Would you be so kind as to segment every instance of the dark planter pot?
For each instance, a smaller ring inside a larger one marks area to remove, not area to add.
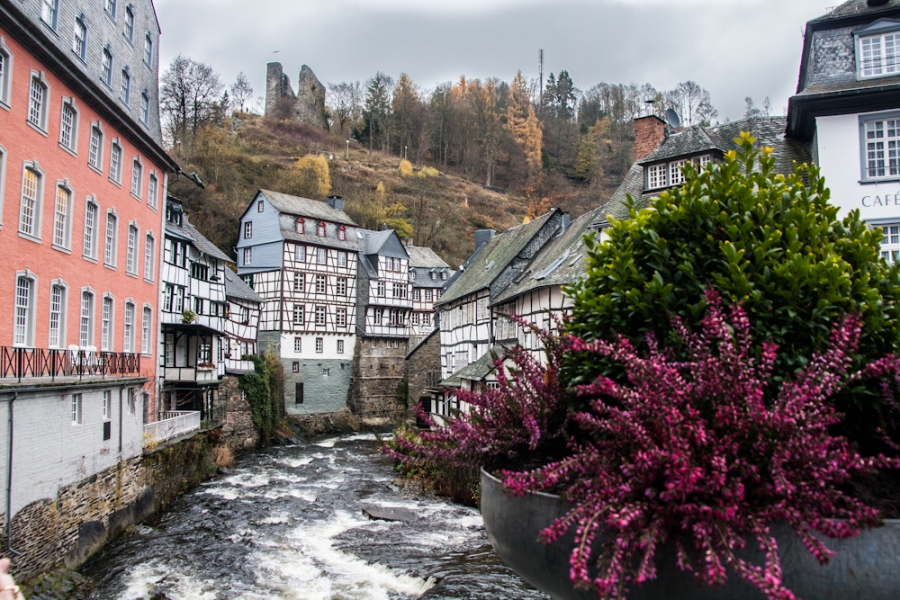
[[[837,553],[826,566],[820,566],[788,526],[772,527],[778,543],[785,585],[803,600],[895,600],[900,598],[900,520],[886,520],[884,525],[847,540],[827,539],[827,546]],[[503,562],[529,583],[558,600],[596,600],[597,596],[591,592],[575,590],[569,578],[569,558],[574,536],[572,531],[550,546],[538,541],[538,533],[568,511],[569,505],[557,496],[538,492],[515,498],[505,490],[499,480],[481,469],[481,509],[488,538]],[[666,544],[656,555],[657,579],[639,586],[633,585],[627,598],[633,600],[765,600],[763,593],[730,571],[726,586],[713,588],[698,585],[690,572],[684,572],[676,567],[674,546]],[[742,557],[762,565],[764,555],[757,550],[757,544],[751,542]]]

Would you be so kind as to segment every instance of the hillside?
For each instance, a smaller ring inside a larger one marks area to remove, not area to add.
[[[415,164],[411,176],[402,177],[398,169],[400,159],[385,153],[370,150],[353,141],[348,145],[346,140],[307,125],[273,120],[244,113],[238,118],[227,118],[200,128],[190,146],[178,145],[171,152],[186,173],[196,172],[207,186],[202,190],[184,176],[170,181],[169,193],[183,199],[192,221],[204,235],[225,251],[231,253],[237,239],[238,220],[257,189],[264,188],[319,199],[326,196],[299,175],[295,167],[300,157],[318,154],[328,159],[331,182],[330,193],[343,196],[348,214],[361,226],[374,229],[385,223],[398,230],[402,237],[412,237],[417,245],[430,246],[446,261],[456,268],[472,252],[475,229],[490,228],[502,231],[521,223],[529,212],[542,212],[554,204],[552,200],[529,201],[525,196],[491,188],[427,167],[428,176]],[[589,197],[555,197],[556,204],[576,216],[608,198],[613,189],[593,190]]]

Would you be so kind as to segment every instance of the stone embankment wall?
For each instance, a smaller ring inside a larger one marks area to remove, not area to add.
[[[259,433],[253,424],[251,408],[240,386],[239,377],[234,375],[226,375],[222,380],[218,389],[218,398],[225,406],[225,420],[222,430],[222,436],[225,443],[232,451],[236,453],[253,449],[259,444]]]
[[[389,427],[405,421],[407,409],[405,401],[398,398],[398,387],[406,373],[405,357],[407,350],[407,339],[359,338],[355,351],[353,379],[348,404],[351,411],[358,416],[362,425],[369,427]]]

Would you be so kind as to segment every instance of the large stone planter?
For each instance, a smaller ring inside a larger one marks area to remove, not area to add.
[[[883,526],[847,540],[827,540],[828,547],[838,553],[827,566],[821,567],[788,527],[775,528],[786,586],[803,600],[895,600],[900,598],[900,520],[887,520]],[[558,600],[596,600],[597,596],[590,592],[576,591],[569,578],[569,555],[572,548],[573,532],[550,546],[538,541],[538,533],[566,512],[569,505],[557,496],[536,492],[517,498],[508,493],[497,478],[481,470],[481,509],[488,538],[503,562],[532,585]],[[667,545],[658,551],[656,557],[657,579],[640,586],[633,586],[628,600],[763,600],[765,595],[730,571],[728,583],[724,587],[712,588],[697,585],[692,575],[676,568],[674,547]],[[753,543],[743,556],[757,564],[762,564],[763,556]]]

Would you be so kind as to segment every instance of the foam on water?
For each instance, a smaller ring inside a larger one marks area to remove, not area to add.
[[[288,459],[284,458],[280,459],[276,459],[274,462],[278,464],[292,468],[296,468],[310,464],[314,460],[313,457],[306,457],[298,459]]]
[[[216,600],[215,581],[200,581],[186,574],[173,571],[172,566],[153,561],[137,565],[128,572],[125,582],[127,588],[119,595],[118,600],[141,600],[152,597],[159,591],[164,590],[166,597],[176,597],[182,600]]]

